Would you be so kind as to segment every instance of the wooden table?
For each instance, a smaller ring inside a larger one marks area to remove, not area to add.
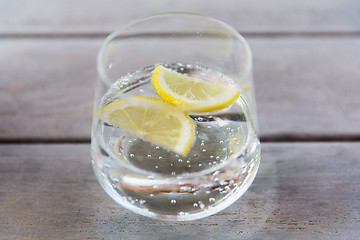
[[[88,0],[70,1],[58,0],[50,1],[0,0],[0,235],[1,239],[359,239],[360,229],[360,2],[356,0],[283,0],[267,1],[227,0],[223,1],[193,0],[174,1],[166,0],[148,1],[144,0],[102,1]],[[254,54],[254,72],[262,145],[262,161],[257,177],[249,190],[241,199],[221,213],[201,220],[186,222],[165,222],[152,220],[135,214],[119,206],[110,199],[97,183],[90,164],[89,144],[93,93],[96,71],[95,60],[97,51],[104,37],[118,26],[135,17],[163,11],[191,11],[217,18],[233,26],[247,38]]]

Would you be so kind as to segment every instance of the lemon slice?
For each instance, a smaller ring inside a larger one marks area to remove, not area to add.
[[[184,111],[195,112],[208,112],[222,109],[232,104],[239,96],[240,92],[238,88],[222,84],[217,84],[204,81],[203,80],[183,75],[172,70],[159,65],[153,72],[152,77],[152,85],[157,93],[165,102],[176,105],[182,105]]]
[[[109,124],[120,128],[161,147],[171,150],[177,154],[186,155],[192,146],[194,139],[194,125],[191,118],[184,112],[174,106],[164,102],[160,99],[139,96],[137,97],[131,97],[121,100],[115,101],[103,107],[100,111],[101,119]]]

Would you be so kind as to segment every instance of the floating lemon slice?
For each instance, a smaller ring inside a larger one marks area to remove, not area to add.
[[[191,118],[184,112],[174,106],[164,102],[162,100],[153,98],[138,96],[140,97],[129,97],[123,100],[115,101],[103,107],[99,112],[102,120],[113,126],[119,127],[143,139],[167,149],[169,149],[178,154],[185,156],[192,146],[194,139],[194,126]]]
[[[235,87],[222,84],[217,84],[204,81],[203,80],[183,75],[172,70],[159,65],[153,72],[152,77],[152,85],[157,93],[165,102],[176,105],[182,105],[184,111],[195,112],[208,112],[222,109],[232,104],[239,96],[240,90]]]

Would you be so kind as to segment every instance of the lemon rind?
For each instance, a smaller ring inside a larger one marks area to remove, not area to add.
[[[167,85],[165,80],[163,76],[165,71],[174,71],[164,67],[160,65],[153,71],[152,80],[152,84],[156,92],[163,101],[171,104],[180,106],[183,111],[190,112],[208,112],[220,110],[229,106],[240,96],[240,90],[233,86],[228,86],[211,83],[216,87],[221,87],[225,89],[222,93],[217,96],[223,97],[219,100],[215,96],[211,102],[207,101],[203,102],[189,99],[184,100],[184,97],[171,90]],[[182,75],[183,77],[190,78],[190,77]],[[203,80],[197,79],[195,81],[201,81]],[[180,75],[180,73],[176,73]]]

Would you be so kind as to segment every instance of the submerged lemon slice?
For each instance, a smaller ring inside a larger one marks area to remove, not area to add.
[[[191,118],[184,112],[174,106],[164,102],[159,99],[138,96],[140,97],[131,97],[121,100],[115,101],[103,107],[99,112],[101,119],[109,124],[123,129],[143,139],[167,149],[171,150],[177,154],[186,155],[192,146],[194,139],[194,126]]]
[[[217,84],[204,81],[203,80],[183,75],[172,70],[159,65],[153,72],[152,77],[152,85],[157,93],[165,102],[176,105],[182,105],[184,111],[195,112],[208,112],[222,109],[232,104],[239,96],[240,90],[235,87],[222,84]]]

